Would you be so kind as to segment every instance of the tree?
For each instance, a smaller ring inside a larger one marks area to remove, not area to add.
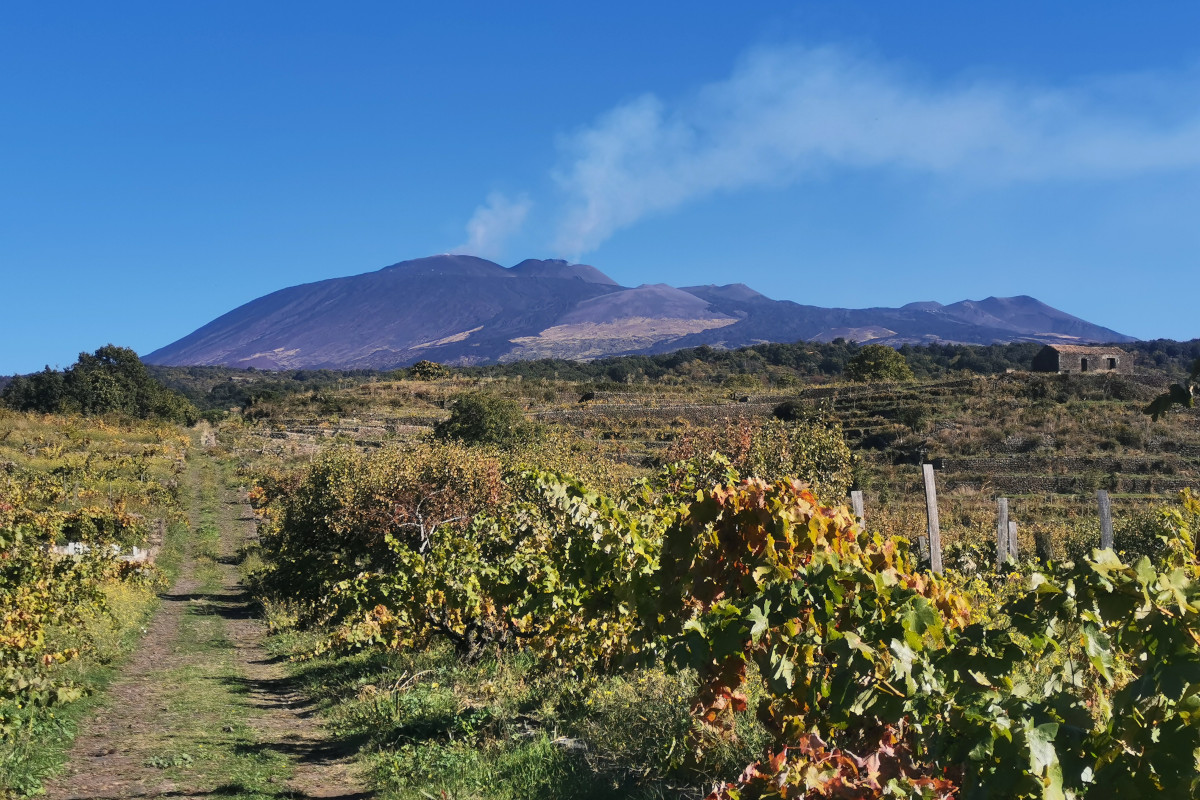
[[[18,411],[35,411],[45,413],[57,410],[62,406],[65,394],[63,373],[46,366],[43,372],[15,377],[5,388],[0,398],[6,406]]]
[[[63,373],[47,369],[41,373],[14,379],[4,391],[2,398],[5,405],[18,410],[46,413],[73,412],[89,415],[113,413],[142,418],[157,418],[192,424],[197,418],[197,410],[185,397],[168,389],[152,377],[134,350],[109,344],[91,354],[81,353],[77,362]]]
[[[845,375],[852,380],[865,382],[874,381],[911,381],[915,377],[904,356],[892,348],[884,345],[866,345],[846,363]]]
[[[446,378],[450,376],[451,372],[447,367],[439,363],[427,360],[421,360],[412,365],[409,369],[409,376],[416,380],[429,381]]]
[[[526,438],[531,434],[531,428],[525,420],[522,407],[514,400],[486,392],[475,392],[459,396],[452,407],[450,417],[435,426],[434,433],[438,438],[460,440],[468,443],[504,445]]]

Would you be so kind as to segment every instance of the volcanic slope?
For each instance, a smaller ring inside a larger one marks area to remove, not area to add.
[[[171,365],[219,365],[273,369],[304,368],[394,368],[425,359],[452,364],[474,364],[548,357],[584,359],[623,354],[664,352],[688,346],[709,345],[732,348],[764,342],[827,341],[837,338],[893,344],[939,341],[981,344],[1014,341],[1069,343],[1129,341],[1129,337],[1072,316],[1025,296],[943,304],[932,302],[913,303],[900,308],[834,309],[773,300],[741,284],[676,288],[662,284],[622,287],[594,267],[557,260],[526,260],[510,268],[470,255],[441,255],[402,262],[377,271],[286,288],[244,304],[173,343],[146,356],[147,362]]]

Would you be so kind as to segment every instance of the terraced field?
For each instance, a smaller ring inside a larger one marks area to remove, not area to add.
[[[263,451],[300,456],[331,440],[362,448],[423,435],[446,416],[456,394],[478,386],[517,398],[559,447],[586,448],[627,475],[647,474],[715,434],[764,424],[782,404],[789,404],[793,415],[839,424],[859,460],[856,478],[877,526],[918,537],[924,530],[924,502],[918,464],[932,462],[937,475],[947,539],[986,540],[995,521],[995,498],[1010,497],[1014,515],[1030,531],[1064,521],[1086,528],[1095,524],[1095,492],[1103,488],[1113,495],[1115,514],[1126,516],[1200,482],[1200,427],[1195,411],[1177,412],[1155,423],[1141,411],[1166,381],[1162,376],[1070,376],[1012,373],[993,377],[971,376],[907,384],[824,384],[754,392],[705,386],[635,385],[628,391],[597,391],[569,382],[488,380],[480,384],[462,379],[369,383],[326,396],[318,403],[302,397],[254,411],[261,416],[252,429]]]

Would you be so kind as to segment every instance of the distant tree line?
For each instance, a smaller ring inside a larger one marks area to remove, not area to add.
[[[212,415],[298,394],[346,388],[373,380],[404,379],[432,380],[456,375],[469,378],[494,377],[572,381],[596,386],[628,387],[641,382],[699,382],[745,388],[766,384],[784,385],[849,377],[846,366],[870,346],[838,339],[828,342],[768,343],[729,351],[706,346],[659,354],[612,357],[588,362],[552,359],[467,367],[447,367],[428,360],[396,370],[357,369],[353,370],[305,369],[273,371],[212,366],[171,367],[148,365],[149,374],[168,388],[181,394],[202,412]],[[940,344],[904,345],[896,349],[916,379],[929,380],[961,372],[986,375],[1028,369],[1041,344],[1030,342],[987,345]],[[1186,378],[1195,359],[1200,358],[1200,339],[1183,342],[1162,339],[1121,344],[1122,348],[1135,354],[1138,365],[1161,370],[1170,379]],[[901,368],[895,377],[907,379]]]
[[[1200,338],[1184,342],[1165,339],[1156,339],[1121,345],[1124,349],[1140,353],[1146,365],[1163,369],[1171,378],[1178,379],[1188,376],[1196,360],[1200,358]]]
[[[243,369],[220,366],[170,366],[148,365],[149,372],[165,386],[183,395],[203,412],[247,408],[257,402],[276,400],[301,393],[350,387],[371,380],[379,380],[395,375],[395,371],[365,370],[293,370],[269,371],[253,368]]]
[[[109,344],[91,353],[81,353],[76,363],[66,370],[52,370],[47,366],[42,372],[10,378],[0,394],[0,403],[14,410],[44,413],[78,413],[86,415],[116,414],[145,419],[159,419],[191,424],[199,418],[196,407],[182,395],[168,388],[153,378],[134,350]]]
[[[579,381],[625,383],[642,379],[657,381],[676,378],[720,383],[741,376],[759,376],[776,383],[839,378],[845,375],[847,365],[865,347],[840,338],[830,342],[769,343],[733,350],[722,350],[705,346],[662,354],[615,357],[588,362],[545,360],[463,368],[458,370],[461,374],[494,377],[554,378]],[[983,346],[950,344],[904,345],[898,349],[916,378],[934,378],[959,371],[987,374],[1002,373],[1010,369],[1029,369],[1033,356],[1043,346],[1036,343],[1014,343]]]
[[[552,359],[460,368],[455,371],[463,375],[496,377],[553,378],[578,381],[626,383],[643,379],[657,381],[675,378],[703,380],[719,383],[741,375],[764,377],[773,382],[846,378],[846,365],[865,348],[878,347],[837,339],[831,342],[768,343],[734,350],[722,350],[706,346],[653,355],[622,356],[585,362]],[[917,379],[934,379],[960,372],[988,375],[1030,369],[1034,355],[1045,345],[1034,341],[987,345],[943,344],[903,345],[897,349]],[[1200,357],[1200,339],[1188,341],[1154,340],[1120,344],[1123,349],[1136,355],[1138,365],[1164,370],[1169,377],[1187,376],[1195,359]]]

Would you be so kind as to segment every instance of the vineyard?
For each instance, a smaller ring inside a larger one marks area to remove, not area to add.
[[[30,415],[0,411],[0,669],[0,785],[17,790],[37,788],[39,775],[61,759],[80,708],[109,665],[124,655],[153,607],[156,592],[165,586],[162,570],[141,560],[126,558],[135,546],[158,553],[181,525],[176,491],[189,440],[174,426]],[[170,566],[169,551],[159,563]]]
[[[872,476],[856,430],[857,452],[846,449],[833,415],[854,425],[854,416],[828,406],[789,422],[772,421],[750,403],[674,405],[642,397],[600,399],[610,407],[556,411],[574,426],[502,448],[431,440],[381,421],[287,424],[299,439],[267,426],[238,434],[257,445],[255,502],[263,521],[260,591],[274,625],[294,648],[345,735],[366,737],[375,779],[391,796],[504,797],[963,797],[1193,796],[1200,764],[1197,533],[1200,505],[1193,496],[1123,496],[1117,552],[1101,550],[1070,496],[1021,499],[1040,514],[1033,528],[1053,531],[1058,556],[994,568],[976,490],[951,494],[949,569],[938,578],[920,563],[910,541],[924,521],[907,502],[888,503],[887,477],[900,469],[882,462]],[[693,420],[642,463],[624,457],[610,443],[680,415]],[[1148,438],[1194,423],[1176,418],[1154,431],[1141,415],[1135,399],[1114,398],[1099,430],[1125,423]],[[841,505],[855,476],[875,481],[875,524],[864,527]],[[1093,436],[1055,401],[1042,412],[1058,435]],[[963,410],[995,403],[969,381],[940,395]],[[872,396],[852,388],[836,399],[861,416]],[[1003,426],[1039,409],[1016,398]],[[358,396],[395,391],[368,385]]]
[[[8,413],[0,419],[0,529],[5,530],[5,782],[28,793],[54,764],[108,663],[119,662],[170,572],[195,456],[188,440],[205,440],[204,470],[251,505],[256,529],[246,543],[214,549],[205,569],[235,569],[272,632],[265,646],[288,668],[290,685],[355,761],[378,796],[393,798],[982,798],[1189,797],[1200,793],[1200,500],[1184,487],[1197,485],[1195,412],[1187,409],[1154,422],[1141,411],[1158,389],[1150,382],[1010,376],[899,384],[842,384],[771,389],[663,385],[599,391],[563,381],[475,380],[440,372],[425,379],[372,382],[263,400],[225,418],[215,433],[101,419]],[[945,571],[934,575],[915,547],[925,525],[917,462],[932,461],[941,477]],[[232,723],[231,756],[194,749],[144,762],[177,781],[220,772],[254,751]],[[994,498],[1003,493],[1021,527],[1020,559],[996,565]],[[1113,492],[1115,549],[1100,551],[1093,496],[1098,487]],[[263,764],[253,761],[254,779],[226,797],[272,797]],[[867,495],[866,524],[845,507],[851,487]],[[157,567],[127,559],[134,545],[156,553]]]

